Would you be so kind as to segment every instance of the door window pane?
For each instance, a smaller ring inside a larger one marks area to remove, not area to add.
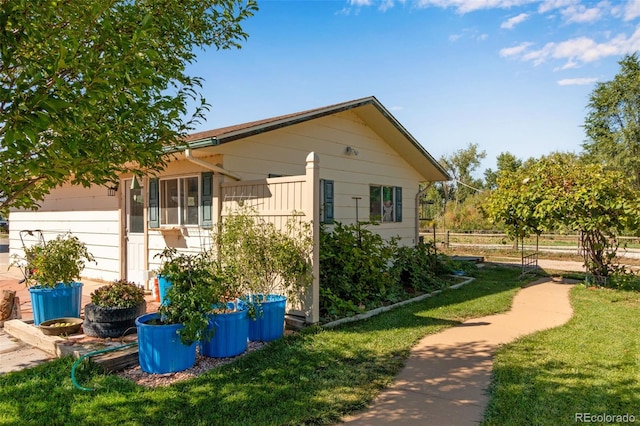
[[[129,220],[128,228],[131,233],[144,233],[143,205],[143,192],[140,188],[138,189],[129,189],[129,201],[128,199],[129,210],[128,214]]]

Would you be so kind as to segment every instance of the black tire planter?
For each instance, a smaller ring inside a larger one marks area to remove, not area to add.
[[[137,306],[129,308],[106,307],[101,307],[93,303],[85,304],[83,329],[85,334],[92,337],[109,338],[119,337],[136,332],[135,319],[146,312],[146,302],[143,302]]]
[[[107,307],[101,307],[93,303],[85,304],[84,313],[84,318],[92,322],[106,323],[107,322],[116,322],[129,320],[133,320],[146,312],[146,302],[144,302],[134,307],[129,308]]]
[[[92,322],[85,319],[82,326],[85,335],[93,337],[108,338],[116,338],[131,334],[136,333],[135,320],[131,320],[116,322],[107,322],[103,323],[97,322]]]

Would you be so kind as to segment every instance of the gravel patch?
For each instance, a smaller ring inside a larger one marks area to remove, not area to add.
[[[247,350],[243,353],[235,357],[219,358],[206,357],[197,353],[196,357],[196,361],[193,367],[182,371],[172,373],[158,374],[147,373],[141,370],[140,366],[133,367],[116,373],[120,376],[134,382],[139,385],[152,388],[161,387],[165,387],[181,381],[187,380],[198,376],[222,365],[230,363],[236,359],[261,348],[268,344],[268,342],[248,342]]]

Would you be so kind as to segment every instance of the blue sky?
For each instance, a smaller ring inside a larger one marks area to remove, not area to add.
[[[554,151],[580,152],[584,138],[583,125],[589,97],[597,82],[611,80],[619,70],[618,61],[626,54],[640,50],[640,0],[616,1],[544,0],[295,0],[285,1],[263,0],[259,2],[260,10],[242,24],[249,37],[240,50],[199,52],[197,61],[188,71],[205,79],[203,93],[212,107],[205,122],[196,130],[205,130],[328,105],[374,95],[436,159],[475,143],[488,154],[480,169],[495,167],[496,156],[507,151],[522,159],[544,155]]]

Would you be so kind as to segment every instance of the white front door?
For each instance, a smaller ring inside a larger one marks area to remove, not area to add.
[[[132,189],[131,186],[132,180],[125,180],[126,210],[125,231],[126,247],[126,279],[146,288],[147,283],[145,267],[145,262],[146,254],[144,236],[144,201],[142,188]]]

